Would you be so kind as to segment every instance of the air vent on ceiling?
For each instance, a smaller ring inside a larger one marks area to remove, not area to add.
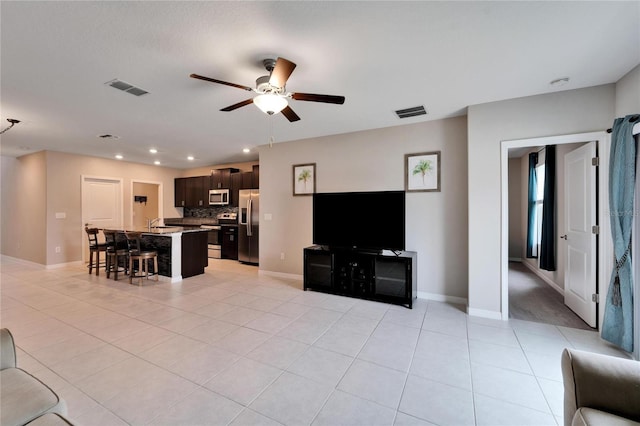
[[[150,93],[142,89],[132,85],[123,81],[116,79],[110,81],[105,83],[106,84],[117,89],[121,90],[136,96],[141,96]]]
[[[398,110],[394,111],[400,119],[412,117],[422,115],[426,115],[427,113],[423,105],[420,106]]]
[[[107,134],[100,134],[102,135],[98,135],[97,137],[105,140],[110,139],[114,140],[116,139],[120,139],[120,137],[115,135]]]

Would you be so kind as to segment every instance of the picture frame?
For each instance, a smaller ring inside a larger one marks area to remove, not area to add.
[[[441,192],[441,151],[433,151],[431,152],[423,152],[419,153],[405,154],[405,192]]]
[[[305,196],[314,194],[316,190],[316,163],[309,163],[305,164],[301,164],[293,165],[292,174],[293,172],[293,196]]]

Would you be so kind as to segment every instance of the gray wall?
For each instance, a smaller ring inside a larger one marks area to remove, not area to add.
[[[537,137],[600,131],[610,126],[614,115],[615,85],[611,84],[583,89],[574,90],[471,106],[468,111],[468,149],[469,167],[468,171],[469,209],[469,313],[497,317],[501,311],[501,244],[500,153],[501,141]]]
[[[465,299],[467,295],[467,194],[466,116],[448,119],[306,140],[260,147],[261,194],[260,245],[260,269],[267,271],[301,276],[303,248],[312,244],[312,197],[292,195],[292,168],[293,164],[316,163],[317,192],[404,190],[404,154],[441,150],[441,192],[408,193],[406,200],[406,249],[418,252],[418,290],[423,295]],[[385,226],[385,205],[376,210],[366,213],[379,218],[379,226]],[[266,220],[264,215],[271,215],[272,220]],[[281,260],[281,253],[285,254],[285,260]]]
[[[615,117],[622,117],[631,114],[636,114],[640,113],[640,65],[638,65],[619,80],[616,84]]]
[[[528,171],[525,177],[521,176],[522,167],[521,162],[521,158],[510,158],[508,162],[509,174],[508,180],[509,184],[509,189],[508,193],[509,199],[509,252],[508,256],[510,260],[521,260],[524,256],[525,241],[522,237],[523,233],[522,215],[527,216],[526,203],[523,211],[522,200],[522,181],[528,179]],[[528,166],[524,166],[526,172]],[[524,197],[526,198],[526,191]]]
[[[81,197],[81,175],[123,178],[123,203],[125,226],[130,226],[129,220],[133,202],[132,180],[158,182],[163,185],[163,196],[162,207],[165,217],[175,217],[181,214],[174,206],[174,177],[179,175],[179,170],[84,156],[47,151],[14,158],[2,157],[2,254],[46,265],[52,265],[82,261],[82,240],[87,238],[82,224]],[[56,219],[55,212],[65,212],[66,219]],[[56,245],[62,248],[60,253],[55,252]],[[5,193],[5,186],[13,189]]]
[[[46,233],[46,207],[47,199],[46,153],[41,152],[23,157],[19,160],[11,157],[1,157],[1,191],[0,195],[1,217],[1,245],[0,249],[2,254],[40,264],[46,264],[47,254],[45,243]]]

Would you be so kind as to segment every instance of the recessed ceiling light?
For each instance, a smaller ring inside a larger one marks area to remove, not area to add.
[[[249,153],[251,150],[248,148],[244,148],[243,151],[245,153]]]
[[[194,159],[194,157],[193,156],[189,156],[186,158],[190,161],[193,161]]]
[[[158,149],[153,148],[149,149],[149,152],[153,154],[155,154],[159,151],[156,150]]]
[[[119,160],[123,159],[123,156],[119,154],[118,154],[114,156],[116,157],[115,158]]]
[[[155,166],[156,165],[160,165],[161,164],[160,161],[156,161],[158,160],[154,161]]]
[[[569,77],[565,77],[557,79],[556,79],[550,82],[549,84],[554,87],[559,87],[564,85],[568,83],[569,81]]]

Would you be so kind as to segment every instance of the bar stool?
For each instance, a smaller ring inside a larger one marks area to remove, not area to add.
[[[153,259],[154,267],[155,281],[158,281],[158,255],[156,251],[148,251],[142,250],[140,241],[141,237],[141,232],[125,232],[126,237],[129,250],[129,280],[131,284],[134,278],[139,278],[139,284],[141,285],[143,277],[149,279],[149,261]],[[135,268],[136,260],[138,263],[138,269],[137,274]]]
[[[96,276],[99,276],[100,265],[100,252],[106,252],[107,248],[107,243],[100,243],[98,240],[98,236],[99,230],[96,228],[88,228],[88,226],[85,226],[85,230],[87,234],[89,243],[90,257],[88,266],[89,270],[89,274],[91,274],[94,266],[96,270]],[[96,255],[96,259],[94,264],[94,252]]]
[[[119,240],[118,236],[123,235],[112,230],[103,230],[107,246],[106,257],[107,255],[106,264],[106,270],[107,278],[110,278],[111,271],[113,270],[114,274],[114,280],[118,281],[118,274],[120,267],[120,260],[123,260],[123,270],[126,275],[128,272],[128,264],[129,262],[128,257],[129,251],[125,240]]]

